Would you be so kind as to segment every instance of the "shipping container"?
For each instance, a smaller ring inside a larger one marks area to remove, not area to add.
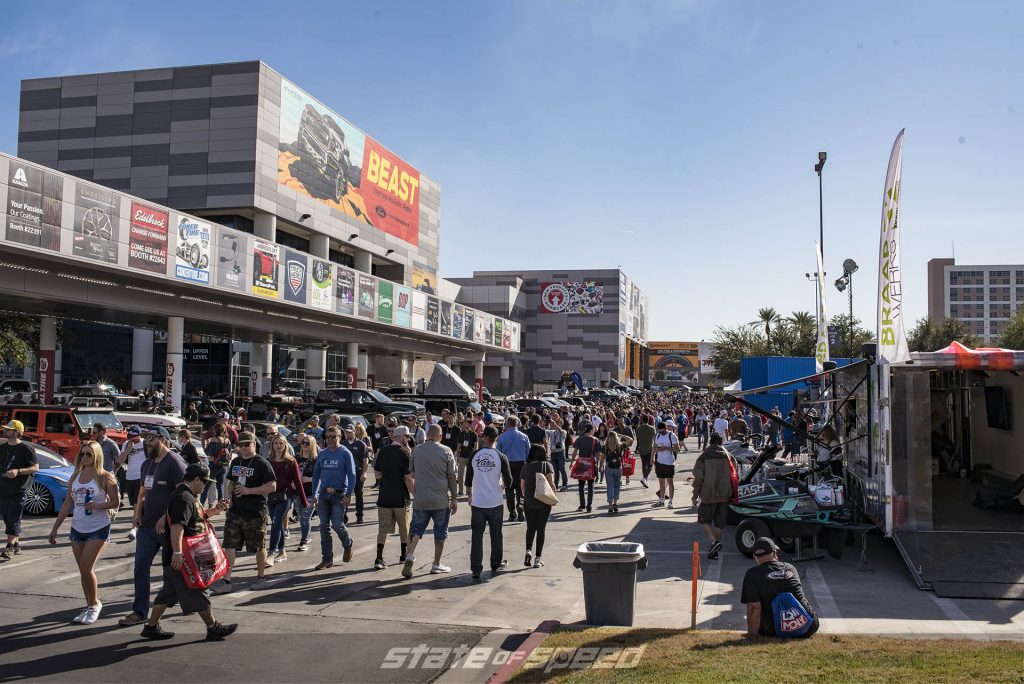
[[[776,407],[778,408],[782,417],[785,418],[793,408],[795,404],[794,391],[776,391],[774,392],[766,392],[762,394],[755,394],[745,395],[743,398],[750,403],[767,412]]]
[[[744,391],[784,383],[799,378],[807,377],[813,375],[816,370],[814,357],[794,357],[763,356],[741,358],[741,371],[742,387]],[[786,390],[805,390],[808,386],[807,382],[785,387]],[[840,367],[850,364],[850,359],[832,358]]]

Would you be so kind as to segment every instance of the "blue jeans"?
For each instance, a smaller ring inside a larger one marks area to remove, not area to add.
[[[606,467],[605,473],[606,475],[605,479],[607,498],[609,503],[618,499],[621,491],[621,485],[622,471],[621,467],[617,468]]]
[[[322,560],[329,563],[333,562],[333,547],[331,535],[332,528],[338,536],[344,549],[350,548],[354,543],[348,532],[344,522],[345,508],[343,501],[344,497],[343,493],[328,494],[324,492],[317,502],[317,510],[320,522],[320,532]]]
[[[551,461],[555,471],[554,476],[556,489],[560,487],[559,482],[561,482],[561,486],[567,486],[568,482],[566,467],[565,451],[551,453]]]
[[[316,507],[310,504],[303,508],[300,499],[297,498],[294,500],[296,509],[299,513],[300,533],[301,536],[300,541],[309,541],[311,526],[311,519]]]
[[[157,535],[154,527],[141,527],[137,529],[134,568],[134,590],[135,594],[132,606],[133,613],[148,619],[150,608],[151,570],[154,559],[162,547],[161,536]]]
[[[290,507],[290,499],[286,496],[283,500],[269,505],[269,513],[271,517],[271,527],[268,550],[268,554],[284,551],[284,519]]]
[[[207,506],[211,506],[223,498],[224,487],[226,476],[226,468],[222,466],[214,466],[210,465],[210,477],[215,481],[208,483],[201,496],[201,500],[205,501]],[[216,499],[211,502],[208,495],[216,486]]]

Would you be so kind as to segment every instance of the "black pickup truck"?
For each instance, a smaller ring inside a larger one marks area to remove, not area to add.
[[[322,389],[316,394],[315,407],[316,413],[333,412],[361,415],[372,418],[373,414],[380,413],[386,416],[393,414],[415,414],[421,421],[425,416],[425,410],[422,405],[409,401],[394,401],[387,396],[375,390],[351,388]]]

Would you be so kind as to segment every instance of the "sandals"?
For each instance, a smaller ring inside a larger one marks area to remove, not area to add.
[[[121,627],[128,627],[137,626],[146,622],[148,620],[133,613],[120,619],[117,624]]]

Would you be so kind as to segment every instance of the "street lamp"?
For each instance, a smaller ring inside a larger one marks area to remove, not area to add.
[[[820,316],[820,303],[819,298],[820,294],[818,291],[818,272],[812,273],[805,273],[805,278],[815,286],[815,316],[819,326],[821,325]],[[823,272],[822,277],[826,276],[828,274]]]
[[[822,171],[825,165],[827,157],[827,153],[823,151],[818,153],[818,162],[815,164],[814,169],[818,176],[819,180],[819,244],[821,248],[823,258],[824,258],[823,241],[823,213],[822,190]]]
[[[849,357],[853,358],[853,303],[852,276],[859,268],[855,261],[851,259],[846,259],[843,263],[843,275],[835,281],[835,287],[841,292],[847,289],[848,295],[849,308],[848,331],[848,349]]]

